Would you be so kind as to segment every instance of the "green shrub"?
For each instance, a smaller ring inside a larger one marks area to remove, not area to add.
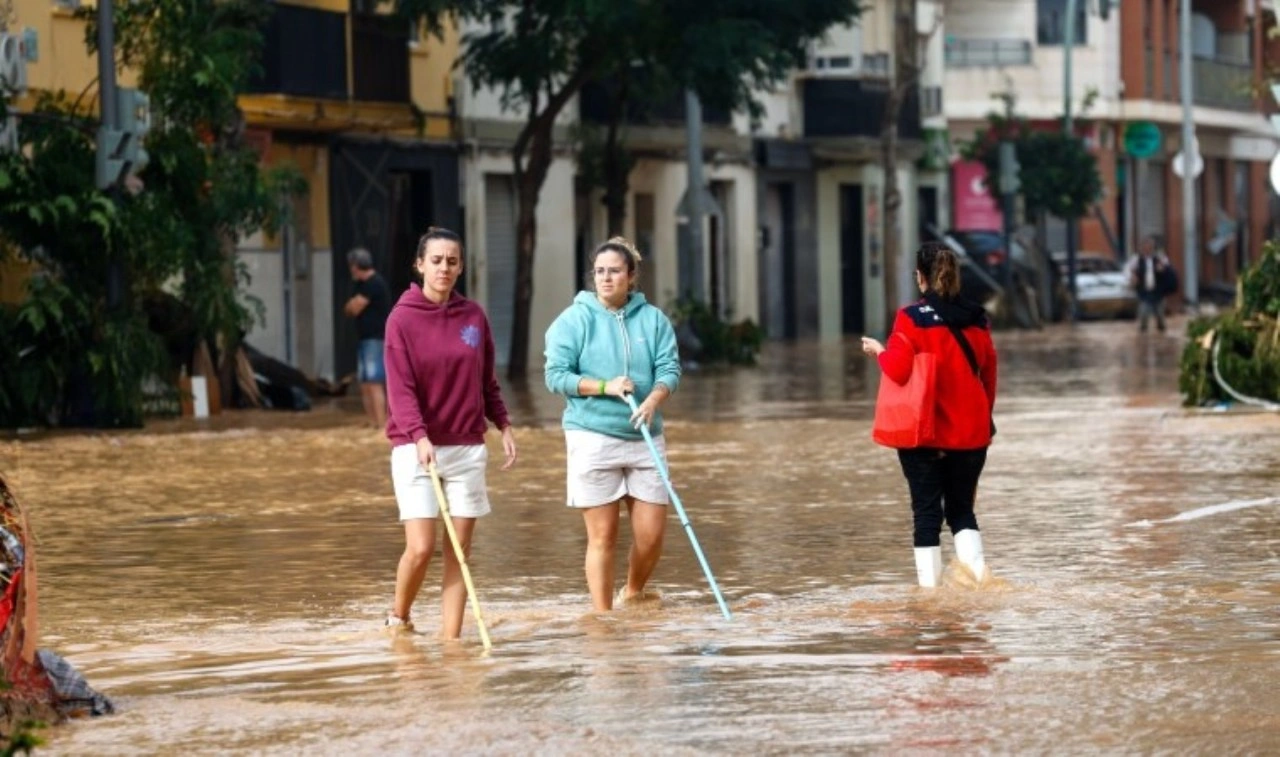
[[[1220,373],[1223,380],[1237,392],[1245,396],[1280,403],[1280,242],[1272,240],[1265,245],[1263,257],[1241,275],[1236,308],[1219,316],[1193,320],[1188,326],[1189,341],[1184,349],[1180,366],[1179,387],[1187,406],[1196,406],[1234,399],[1218,384],[1213,375],[1212,354],[1214,343],[1218,343]]]
[[[732,364],[753,365],[766,337],[762,328],[748,318],[735,323],[722,319],[706,303],[684,297],[674,304],[669,313],[673,323],[678,329],[686,323],[701,342],[702,350],[698,356],[687,355],[705,363],[726,362]]]

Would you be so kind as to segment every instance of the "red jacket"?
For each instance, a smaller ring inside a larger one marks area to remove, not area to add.
[[[992,434],[992,412],[996,397],[997,357],[986,316],[980,307],[961,302],[945,302],[933,298],[902,308],[898,313],[890,336],[878,360],[886,378],[903,385],[910,379],[915,353],[933,353],[938,361],[935,388],[935,438],[930,447],[957,450],[981,449],[990,445]],[[979,367],[979,374],[975,375],[963,350],[947,322],[958,324],[972,348]]]
[[[393,445],[415,443],[424,436],[439,446],[482,444],[490,420],[500,429],[510,425],[495,372],[494,344],[486,315],[478,304],[454,292],[444,305],[428,301],[416,282],[402,295],[387,321],[384,352],[388,406],[387,436]]]

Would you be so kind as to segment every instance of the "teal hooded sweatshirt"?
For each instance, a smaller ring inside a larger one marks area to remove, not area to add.
[[[546,332],[545,381],[548,391],[565,396],[567,404],[562,421],[563,428],[591,431],[622,439],[641,439],[643,434],[630,423],[631,410],[624,399],[612,396],[579,396],[579,382],[584,377],[609,380],[625,375],[633,380],[637,405],[644,400],[660,382],[672,393],[676,390],[681,372],[676,336],[670,321],[660,309],[648,303],[642,293],[632,293],[623,309],[611,313],[593,293],[582,290],[571,305],[559,315]],[[655,413],[649,430],[656,436],[662,432],[662,414]]]

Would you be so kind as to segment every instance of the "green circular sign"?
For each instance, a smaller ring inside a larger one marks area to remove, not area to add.
[[[1123,138],[1124,146],[1127,153],[1134,158],[1142,159],[1152,157],[1160,151],[1162,143],[1162,133],[1159,126],[1149,121],[1137,121],[1128,124],[1125,128]]]

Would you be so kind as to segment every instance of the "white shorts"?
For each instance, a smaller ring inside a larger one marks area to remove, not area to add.
[[[453,516],[474,518],[484,516],[491,511],[486,482],[487,448],[481,445],[435,446],[436,464],[450,512]],[[426,518],[438,518],[439,508],[430,474],[420,465],[415,444],[394,446],[391,453],[391,474],[401,521]]]
[[[567,429],[566,433],[568,506],[578,508],[590,508],[609,504],[628,496],[641,501],[664,505],[669,503],[668,493],[645,440],[627,440],[585,430]],[[665,442],[661,435],[653,439],[665,466],[666,462]]]

